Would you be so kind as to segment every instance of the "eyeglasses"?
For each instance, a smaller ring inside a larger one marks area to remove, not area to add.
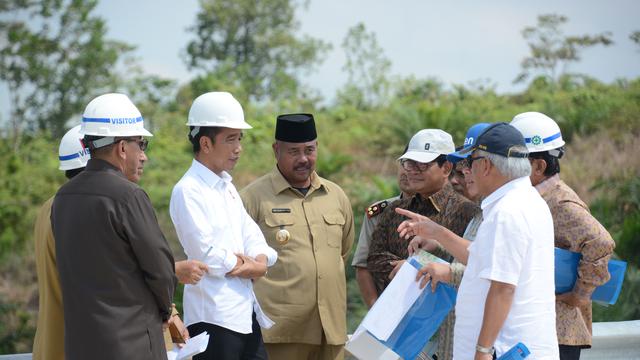
[[[476,157],[469,156],[465,159],[466,165],[469,169],[471,169],[473,162],[480,159],[484,159],[485,158],[484,156],[480,156]]]
[[[423,172],[427,170],[433,165],[437,162],[433,161],[426,163],[417,162],[413,160],[409,159],[402,159],[401,158],[400,163],[403,169],[407,171],[412,171]]]
[[[148,146],[148,140],[146,139],[132,139],[128,138],[130,139],[122,139],[128,142],[136,142],[138,145],[141,151],[146,151],[146,150]]]

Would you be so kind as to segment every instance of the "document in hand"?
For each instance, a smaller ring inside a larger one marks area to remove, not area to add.
[[[581,258],[581,254],[558,248],[555,248],[555,293],[559,294],[571,291],[573,288],[577,279],[577,268]],[[616,303],[621,290],[627,265],[626,262],[618,260],[609,260],[608,267],[610,278],[608,282],[596,288],[591,298],[594,302],[611,305]]]
[[[415,258],[410,258],[401,268],[361,323],[360,330],[368,332],[364,335],[356,333],[345,347],[350,353],[360,359],[389,358],[389,351],[378,351],[377,356],[370,353],[375,347],[365,345],[370,342],[362,340],[368,337],[372,337],[403,359],[414,359],[420,352],[438,328],[455,303],[456,293],[454,288],[446,284],[439,284],[435,292],[431,292],[429,283],[424,289],[419,289],[419,283],[415,281],[418,269],[422,266]]]
[[[178,348],[177,346],[174,346],[173,350],[167,352],[167,356],[168,360],[181,360],[189,358],[194,355],[200,354],[205,351],[208,345],[209,339],[209,333],[204,332],[194,337],[189,339],[188,339],[182,348]]]

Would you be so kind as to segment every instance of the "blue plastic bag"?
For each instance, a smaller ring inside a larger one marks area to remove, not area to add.
[[[519,342],[513,347],[508,351],[499,357],[497,360],[518,360],[526,358],[530,355],[530,351],[529,350],[523,343]]]
[[[439,283],[434,293],[430,289],[430,284],[428,284],[409,310],[402,319],[387,341],[380,341],[382,343],[404,359],[413,359],[418,356],[429,340],[437,330],[446,316],[455,304],[456,294],[455,288],[450,285],[443,283]],[[418,269],[422,266],[413,259],[408,262]]]
[[[581,258],[581,254],[558,248],[555,248],[555,293],[559,294],[571,291],[573,288],[577,279],[577,268]],[[593,301],[610,305],[615,304],[619,296],[626,271],[627,263],[619,260],[610,260],[608,264],[608,270],[611,276],[608,282],[596,288],[591,298]]]

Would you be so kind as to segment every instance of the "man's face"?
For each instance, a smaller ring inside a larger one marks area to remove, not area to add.
[[[464,191],[463,195],[468,199],[472,201],[476,201],[480,199],[480,195],[472,173],[465,160],[457,162],[457,171],[463,174]]]
[[[308,186],[308,182],[312,173],[315,169],[317,154],[317,140],[303,143],[293,143],[281,141],[276,141],[273,147],[279,170],[288,182],[295,187],[304,187]]]
[[[462,161],[458,161],[453,167],[449,180],[454,190],[460,194],[466,197],[466,185],[462,171],[463,166],[461,165]]]
[[[224,171],[228,172],[234,169],[240,157],[242,150],[241,141],[243,137],[242,130],[226,128],[222,128],[215,136],[215,140],[207,152],[204,154],[207,158],[208,163],[212,166],[212,171],[219,175]]]
[[[468,193],[475,198],[488,195],[489,194],[482,194],[482,184],[486,183],[486,176],[482,175],[487,165],[483,162],[488,160],[479,155],[475,151],[464,160],[464,174]]]
[[[418,193],[424,196],[429,196],[441,190],[444,186],[451,170],[451,163],[446,162],[440,167],[435,160],[428,163],[422,163],[407,159],[403,159],[403,167],[407,172],[410,188],[414,193]]]
[[[129,139],[123,140],[125,156],[124,167],[124,174],[128,180],[138,184],[143,173],[144,164],[148,159],[145,152],[147,142],[141,137],[135,137]]]
[[[397,179],[399,188],[402,193],[409,195],[409,194],[413,194],[408,178],[407,171],[398,163]]]

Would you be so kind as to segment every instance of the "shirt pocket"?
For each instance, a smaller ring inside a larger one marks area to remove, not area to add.
[[[333,213],[329,213],[323,214],[324,222],[325,230],[326,228],[327,243],[330,247],[341,248],[343,235],[343,229],[346,221],[344,215],[340,213],[335,212]]]
[[[267,241],[270,246],[274,246],[281,247],[287,244],[281,244],[276,240],[276,236],[277,232],[281,230],[285,230],[289,232],[290,237],[289,242],[293,240],[292,238],[293,234],[293,227],[295,223],[295,218],[289,214],[268,214],[264,220],[266,225],[264,234]]]

